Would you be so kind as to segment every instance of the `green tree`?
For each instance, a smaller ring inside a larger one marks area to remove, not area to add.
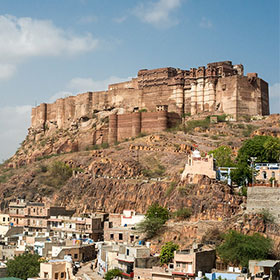
[[[145,216],[145,219],[137,225],[137,231],[141,233],[145,233],[145,237],[148,239],[152,238],[159,233],[163,226],[169,218],[169,210],[157,204],[154,204],[149,207]]]
[[[117,278],[122,277],[122,271],[118,269],[112,269],[108,271],[105,275],[105,280],[112,280],[114,278],[119,277]]]
[[[160,263],[161,265],[170,263],[173,260],[174,256],[174,251],[178,250],[179,246],[171,241],[166,243],[162,246],[160,254]]]
[[[224,235],[224,240],[222,244],[217,248],[218,253],[222,260],[233,265],[240,265],[248,267],[248,263],[251,258],[256,260],[261,259],[267,259],[268,255],[272,248],[272,243],[271,239],[265,237],[257,233],[250,235],[245,235],[234,230],[230,230],[229,232]]]
[[[17,277],[22,279],[26,279],[32,277],[36,277],[39,275],[40,269],[40,264],[39,260],[40,256],[36,254],[25,253],[25,254],[20,255],[15,257],[14,260],[9,260],[7,263],[7,272],[9,277]]]
[[[257,162],[275,162],[279,159],[280,151],[280,140],[274,137],[270,136],[254,136],[253,138],[246,140],[242,146],[239,150],[237,158],[238,162],[245,162],[247,163],[250,159],[250,157],[257,157]]]
[[[236,183],[237,185],[242,186],[246,185],[246,182],[251,182],[252,180],[252,174],[253,170],[252,169],[247,163],[243,162],[239,162],[236,169],[232,169],[230,174],[232,181]]]
[[[149,219],[153,219],[156,218],[162,220],[164,224],[169,218],[169,212],[166,208],[159,205],[160,204],[155,203],[150,206],[147,211],[145,217]]]
[[[232,161],[233,155],[231,148],[227,146],[223,145],[214,150],[210,151],[210,154],[213,154],[213,156],[216,160],[216,165],[219,167],[229,167],[234,166],[233,159]]]
[[[265,141],[264,145],[265,155],[268,161],[271,162],[275,162],[279,161],[280,155],[280,139],[275,137],[271,137]]]

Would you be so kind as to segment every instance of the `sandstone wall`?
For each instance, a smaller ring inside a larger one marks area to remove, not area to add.
[[[268,84],[259,78],[256,73],[250,73],[246,76],[243,76],[243,65],[234,65],[229,61],[211,63],[204,67],[192,68],[189,70],[183,70],[169,67],[150,70],[140,70],[137,77],[129,81],[121,83],[113,84],[108,86],[108,91],[92,92],[88,92],[58,100],[52,104],[42,104],[32,109],[32,116],[31,127],[34,129],[44,130],[47,125],[55,125],[59,128],[69,127],[72,122],[78,120],[91,118],[94,111],[111,110],[115,108],[120,108],[125,112],[132,112],[138,109],[146,109],[150,112],[155,112],[158,105],[168,105],[168,112],[174,112],[180,115],[183,113],[190,113],[194,115],[207,112],[212,113],[225,113],[231,115],[236,119],[244,115],[269,115]]]
[[[109,116],[109,136],[108,134],[109,143],[112,143],[133,137],[137,137],[141,133],[150,133],[157,132],[165,130],[169,127],[177,123],[181,120],[179,115],[175,113],[169,113],[165,111],[161,111],[159,112],[138,112],[116,115],[118,114],[113,114]]]

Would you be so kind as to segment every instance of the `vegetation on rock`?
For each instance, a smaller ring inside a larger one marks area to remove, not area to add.
[[[218,248],[218,253],[222,260],[227,263],[234,265],[240,265],[244,267],[248,267],[249,260],[267,259],[270,252],[272,248],[272,243],[271,239],[265,237],[257,233],[250,235],[245,235],[234,230],[230,230],[229,232],[224,235],[224,240],[222,244]]]

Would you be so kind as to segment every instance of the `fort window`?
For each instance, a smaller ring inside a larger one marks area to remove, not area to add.
[[[55,279],[58,279],[58,273],[55,273]]]
[[[114,234],[110,234],[110,240],[114,240]]]
[[[263,171],[262,174],[263,179],[267,179],[267,176],[266,171]]]
[[[61,272],[61,278],[64,278],[64,272]]]
[[[119,233],[119,240],[123,240],[123,234],[121,233]]]
[[[162,111],[168,111],[168,105],[156,105],[156,111],[159,111],[157,112]]]
[[[74,259],[78,259],[78,254],[74,254]]]

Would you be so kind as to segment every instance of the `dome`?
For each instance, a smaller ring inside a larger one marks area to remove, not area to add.
[[[198,158],[200,158],[201,157],[200,152],[196,149],[193,153],[193,157]]]

